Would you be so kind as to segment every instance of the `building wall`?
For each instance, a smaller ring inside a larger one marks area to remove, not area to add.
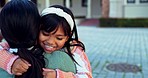
[[[72,6],[70,8],[73,13],[75,17],[82,17],[86,16],[87,8],[86,7],[82,7],[81,4],[81,0],[72,0]],[[38,6],[40,13],[46,6],[45,7],[46,3],[45,0],[38,0]],[[49,6],[52,5],[59,4],[60,5],[64,5],[64,0],[49,0]]]
[[[87,15],[87,7],[83,6],[82,5],[82,0],[72,0],[72,7],[70,8],[73,12],[76,18],[77,17],[86,17]],[[100,0],[91,0],[91,17],[93,18],[97,18],[101,17],[101,9]]]
[[[72,11],[75,17],[85,17],[87,13],[87,7],[82,7],[82,5],[80,4],[82,4],[81,0],[72,0],[72,7],[70,8]]]
[[[49,0],[49,4],[48,2],[49,5],[46,6],[46,0],[37,0],[38,4],[37,3],[39,10],[40,13],[43,9],[52,5],[63,5],[64,4],[63,0]]]
[[[115,18],[148,18],[148,3],[139,3],[140,0],[135,0],[135,3],[127,3],[127,0],[110,0],[110,12],[109,16]]]
[[[65,3],[63,1],[65,0],[50,0],[50,5],[54,5],[58,4],[59,5],[63,5]]]
[[[127,18],[148,18],[148,3],[146,4],[139,4],[141,3],[137,4],[136,3],[134,4],[126,4],[124,7],[124,17]]]
[[[86,17],[87,15],[87,7],[86,6],[82,6],[82,0],[72,0],[72,6],[70,8],[73,13],[75,17]],[[49,4],[49,6],[57,4],[62,5],[64,5],[64,0],[49,0],[49,3],[46,2],[46,0],[37,0],[37,4],[40,14],[42,10],[48,6],[47,4]],[[92,18],[97,18],[101,16],[101,11],[100,0],[90,0],[92,1],[91,4],[91,14]],[[5,0],[6,2],[9,0]]]
[[[45,0],[38,0],[37,3],[38,8],[40,13],[41,13],[41,11],[46,7],[45,4],[46,6]]]
[[[91,9],[92,13],[91,12],[92,15],[91,14],[92,17],[93,18],[97,18],[101,17],[101,0],[92,0],[92,8],[91,6],[92,11]]]
[[[148,3],[139,3],[139,0],[134,0],[137,2],[130,4],[132,3],[127,3],[127,0],[110,0],[110,7],[109,5],[110,9],[109,7],[110,10],[109,17],[118,18],[148,18]],[[83,7],[82,4],[82,0],[72,0],[72,6],[70,8],[74,14],[75,17],[86,17],[87,13],[87,7]],[[93,18],[97,18],[101,17],[101,5],[100,0],[91,0],[91,17]],[[37,5],[39,9],[39,13],[40,12],[46,7],[46,3],[45,1],[47,0],[37,0]],[[64,5],[64,0],[49,0],[49,6],[52,5],[56,4],[63,5]],[[6,2],[10,0],[5,0]]]
[[[109,12],[109,17],[114,18],[120,18],[124,16],[123,13],[124,15],[123,10],[124,1],[122,0],[110,0],[110,12],[109,10],[110,14]]]

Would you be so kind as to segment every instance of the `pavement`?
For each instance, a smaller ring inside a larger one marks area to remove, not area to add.
[[[85,44],[86,52],[91,64],[93,76],[93,78],[147,78],[148,76],[148,35],[148,28],[103,28],[96,26],[86,26],[82,24],[78,26],[78,31],[80,40]],[[113,67],[112,65],[111,69],[115,69],[118,70],[120,71],[115,71],[107,69],[107,66],[110,64],[116,64],[120,63],[122,64],[124,63],[126,64],[135,65],[139,67],[140,71],[132,72],[126,72],[121,70],[124,69],[133,70],[137,70],[137,68],[133,66],[130,66],[132,67],[122,65],[117,69],[117,66]],[[120,69],[121,67],[122,69]]]

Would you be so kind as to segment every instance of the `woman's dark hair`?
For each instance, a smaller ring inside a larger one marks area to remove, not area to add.
[[[28,72],[23,73],[23,75],[19,76],[15,76],[15,78],[43,78],[42,71],[43,73],[42,68],[46,67],[45,66],[44,56],[42,55],[44,51],[43,50],[37,43],[38,36],[39,32],[40,20],[40,16],[38,10],[36,6],[33,2],[26,0],[12,0],[6,4],[1,11],[0,16],[0,24],[1,32],[4,38],[8,43],[11,49],[12,48],[18,48],[18,52],[15,54],[19,55],[20,58],[24,59],[30,63],[31,65],[27,71]]]
[[[73,26],[72,30],[69,24],[65,18],[63,17],[61,17],[55,14],[48,14],[41,17],[41,29],[39,30],[44,31],[49,33],[55,30],[58,30],[56,29],[60,26],[62,26],[63,30],[64,30],[64,34],[67,36],[69,36],[69,39],[68,40],[63,47],[67,47],[66,48],[68,52],[68,53],[72,59],[76,62],[72,56],[71,50],[70,47],[73,46],[79,46],[83,48],[84,51],[85,49],[85,47],[83,43],[78,40],[78,37],[77,30],[74,18],[74,16],[70,9],[67,8],[63,6],[59,5],[53,5],[49,7],[50,9],[50,7],[59,8],[63,10],[65,12],[70,15],[73,20],[74,24],[74,28]],[[77,44],[71,44],[70,42],[74,40],[78,42]]]

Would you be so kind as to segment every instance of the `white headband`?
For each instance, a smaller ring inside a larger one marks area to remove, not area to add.
[[[55,14],[61,17],[64,17],[69,24],[71,28],[71,31],[73,29],[74,25],[73,19],[72,19],[70,15],[63,11],[62,9],[58,8],[50,7],[52,8],[47,8],[42,11],[41,16],[43,16],[49,14]]]

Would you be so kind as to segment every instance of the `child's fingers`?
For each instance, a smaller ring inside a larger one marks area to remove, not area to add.
[[[56,71],[52,69],[47,69],[43,68],[43,74],[44,78],[56,78]]]
[[[43,71],[55,71],[53,69],[43,68]]]
[[[43,71],[43,74],[44,78],[48,78],[48,75],[49,71]]]
[[[12,67],[12,73],[16,75],[20,75],[28,70],[29,66],[31,66],[28,62],[22,59],[17,59],[14,63]]]
[[[28,70],[26,68],[25,70],[22,66],[18,66],[15,68],[13,68],[12,73],[16,75],[20,75]]]
[[[22,71],[26,72],[29,67],[30,66],[31,66],[28,62],[22,59],[21,60],[17,66],[16,64],[16,68],[20,71]]]
[[[22,75],[22,73],[15,73],[15,75]]]
[[[47,73],[51,71],[50,69],[44,68],[43,67],[43,72],[44,78],[46,78]]]
[[[45,76],[47,72],[45,71],[43,71],[43,75]]]
[[[25,63],[21,63],[21,65],[22,69],[26,70],[31,66]]]
[[[26,65],[31,66],[31,64],[28,64],[30,63],[25,60],[23,58],[22,60]]]

